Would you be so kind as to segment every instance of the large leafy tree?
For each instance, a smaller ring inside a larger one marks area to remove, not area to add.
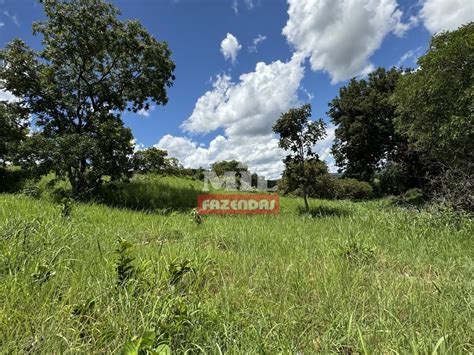
[[[313,152],[313,148],[316,143],[325,136],[325,125],[322,120],[314,121],[310,120],[311,114],[311,104],[306,104],[298,108],[293,108],[281,115],[273,127],[273,131],[280,136],[279,143],[279,147],[289,152],[285,159],[286,175],[288,182],[292,187],[297,186],[302,190],[305,204],[305,209],[309,212],[309,206],[307,198],[309,193],[309,187],[313,178],[308,172],[311,167],[315,166],[314,161],[319,159],[318,155]]]
[[[39,149],[38,153],[44,153],[38,161],[47,161],[58,175],[67,177],[71,183],[74,193],[81,194],[98,186],[105,174],[116,180],[129,171],[128,156],[132,154],[131,131],[123,126],[121,113],[126,110],[135,111],[148,108],[151,103],[166,104],[168,100],[166,88],[172,85],[174,65],[166,43],[157,41],[138,21],[119,21],[120,12],[114,6],[101,0],[44,0],[43,5],[47,20],[33,24],[34,34],[42,36],[43,49],[36,52],[19,39],[15,39],[0,52],[0,87],[10,92],[19,98],[21,104],[34,118],[41,131],[38,138],[47,149]]]
[[[396,121],[397,129],[407,135],[410,145],[413,149],[422,150],[443,169],[455,169],[472,173],[474,156],[474,21],[454,31],[437,34],[432,38],[428,52],[418,60],[419,69],[403,76],[399,81],[392,100],[397,106],[397,117]]]
[[[332,122],[336,125],[335,140],[332,150],[336,163],[344,173],[344,176],[366,181],[371,181],[378,170],[393,156],[405,151],[406,141],[403,137],[395,132],[394,123],[396,105],[390,101],[391,96],[402,73],[394,68],[387,70],[379,68],[364,79],[358,80],[354,78],[348,84],[340,89],[339,95],[329,103],[329,115]],[[397,161],[402,157],[398,156]]]
[[[159,149],[155,147],[151,147],[146,149],[140,150],[134,153],[133,160],[133,167],[135,171],[143,173],[161,173],[165,171],[168,166],[167,151]]]

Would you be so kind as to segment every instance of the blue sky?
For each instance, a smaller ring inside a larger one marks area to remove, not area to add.
[[[318,153],[335,170],[329,151],[334,131],[325,114],[328,102],[338,94],[338,90],[351,76],[362,76],[372,68],[379,66],[388,67],[396,65],[415,67],[417,57],[426,51],[431,35],[439,31],[457,28],[460,24],[474,20],[473,2],[466,0],[432,0],[420,1],[370,0],[215,0],[115,0],[114,4],[121,9],[123,19],[138,19],[159,40],[168,42],[176,65],[176,80],[169,92],[169,104],[139,114],[127,113],[123,116],[127,126],[131,127],[139,147],[157,146],[166,149],[186,166],[206,166],[216,160],[237,159],[244,161],[252,170],[271,177],[278,177],[282,169],[281,159],[284,154],[276,147],[276,139],[271,133],[271,126],[281,112],[292,106],[308,102],[312,104],[314,118],[322,118],[328,122],[328,137],[317,146]],[[44,18],[41,5],[32,0],[0,0],[0,40],[3,46],[15,37],[20,37],[34,48],[40,48],[40,39],[32,36],[31,22]]]

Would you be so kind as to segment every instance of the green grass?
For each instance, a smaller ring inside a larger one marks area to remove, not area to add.
[[[473,276],[474,224],[469,220],[455,220],[428,211],[420,212],[389,206],[384,200],[359,203],[311,200],[312,211],[309,215],[300,213],[301,199],[281,198],[281,214],[274,216],[205,216],[202,224],[196,224],[189,212],[172,212],[167,215],[114,208],[98,204],[81,204],[74,207],[70,218],[62,218],[60,205],[19,195],[0,194],[0,353],[54,353],[73,352],[98,353],[119,351],[128,340],[150,330],[156,334],[156,343],[169,342],[173,351],[179,353],[188,350],[211,353],[297,353],[331,352],[348,353],[467,353],[474,351],[473,306]],[[121,254],[133,268],[119,279],[116,268],[119,257],[117,250],[122,238],[133,244]],[[186,188],[188,180],[176,180],[173,184]],[[175,194],[187,193],[177,187]],[[151,185],[149,191],[159,190]]]

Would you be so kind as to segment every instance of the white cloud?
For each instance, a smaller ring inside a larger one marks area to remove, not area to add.
[[[423,49],[423,47],[417,47],[419,48],[409,50],[405,53],[403,54],[395,66],[400,67],[404,64],[409,63],[416,64],[416,62],[418,58],[422,53]]]
[[[232,2],[232,6],[231,6],[233,10],[236,13],[234,14],[238,14],[238,0],[233,0]]]
[[[141,150],[144,150],[145,148],[144,144],[142,143],[137,142],[137,141],[134,137],[131,142],[134,146],[134,152],[137,152]]]
[[[184,166],[194,168],[203,167],[208,168],[214,162],[224,160],[236,160],[244,162],[249,168],[249,170],[269,179],[276,179],[280,177],[284,169],[283,159],[287,154],[278,147],[278,140],[273,134],[261,135],[263,136],[248,137],[244,140],[232,136],[228,138],[219,135],[211,141],[208,148],[203,147],[190,139],[186,137],[177,137],[169,135],[165,136],[154,146],[168,151],[169,156],[176,157]],[[336,172],[337,168],[330,151],[335,137],[335,126],[332,125],[328,127],[326,137],[321,141],[317,143],[314,149],[321,159],[327,162],[330,172]]]
[[[209,133],[220,128],[224,128],[224,135],[219,135],[212,140],[207,148],[186,137],[164,136],[155,146],[169,151],[169,155],[178,158],[184,166],[197,167],[202,166],[206,167],[216,161],[234,159],[241,161],[248,165],[250,170],[269,178],[278,178],[283,170],[282,158],[286,155],[278,146],[278,140],[272,132],[272,126],[282,113],[298,103],[298,92],[304,73],[303,60],[300,55],[295,55],[289,62],[276,61],[269,64],[263,63],[257,63],[255,71],[241,75],[237,83],[232,82],[229,76],[221,75],[216,78],[213,89],[205,93],[197,102],[194,110],[190,117],[183,123],[182,127],[185,131],[193,133]]]
[[[154,105],[151,105],[147,111],[145,108],[144,108],[137,111],[137,114],[141,116],[148,117],[149,117],[151,112],[154,111],[155,107]]]
[[[232,63],[235,63],[237,56],[237,55],[239,51],[242,47],[239,43],[236,37],[230,33],[227,33],[227,37],[223,39],[220,46],[220,50],[226,60],[230,59]]]
[[[266,36],[259,34],[254,40],[253,38],[252,46],[251,44],[248,48],[248,51],[252,53],[253,52],[257,52],[257,47],[259,44],[267,39]]]
[[[254,8],[256,1],[254,0],[246,0],[242,1],[244,2],[247,8],[248,9],[250,10]],[[239,0],[233,0],[232,3],[231,7],[235,13],[236,14],[238,15],[239,11],[238,9],[239,5]]]
[[[10,92],[2,89],[0,89],[0,101],[12,102],[19,101],[19,98],[14,95]]]
[[[474,21],[474,2],[471,0],[426,0],[423,4],[423,6],[420,12],[420,17],[422,18],[424,25],[431,33],[435,33],[446,30],[454,30],[463,24]]]
[[[235,137],[226,137],[219,135],[211,141],[208,148],[202,147],[190,139],[185,137],[177,137],[169,135],[164,136],[155,146],[168,151],[169,156],[176,157],[184,166],[189,167],[197,168],[201,166],[207,168],[214,162],[224,160],[238,160],[244,162],[249,168],[253,172],[271,179],[278,178],[283,170],[284,166],[282,160],[286,154],[278,147],[278,140],[270,134],[265,136],[249,137],[244,141]]]
[[[9,11],[4,11],[3,14],[12,20],[13,23],[18,27],[20,27],[20,24],[18,19],[15,13],[14,15],[13,15],[8,12]]]
[[[276,61],[269,64],[257,63],[255,71],[241,75],[237,83],[232,82],[230,77],[226,75],[217,76],[212,89],[199,98],[192,114],[182,125],[183,130],[193,133],[208,133],[223,127],[225,135],[218,135],[206,147],[187,137],[165,136],[154,146],[167,150],[170,156],[178,158],[184,166],[196,168],[202,166],[207,168],[211,163],[222,160],[238,160],[244,162],[251,171],[271,179],[279,178],[284,168],[282,160],[287,154],[278,147],[278,138],[271,132],[274,122],[291,107],[299,104],[298,92],[301,88],[301,81],[304,75],[303,57],[296,53],[289,62]],[[330,150],[334,137],[335,127],[331,125],[328,129],[326,137],[313,148],[328,164],[330,171],[337,171]]]
[[[289,18],[283,32],[289,42],[294,48],[310,58],[312,70],[323,70],[329,73],[333,83],[369,72],[374,67],[369,61],[371,56],[380,46],[386,35],[392,32],[398,36],[402,35],[409,29],[416,24],[416,19],[412,18],[408,23],[402,23],[402,13],[397,4],[396,0],[346,0],[334,1],[312,0],[288,0],[289,6],[288,12]]]
[[[331,153],[331,149],[334,142],[336,126],[330,124],[326,130],[326,134],[325,138],[317,143],[312,150],[318,154],[320,159],[326,161],[330,172],[337,172],[337,168],[333,157]]]
[[[191,116],[182,124],[182,128],[186,131],[194,133],[207,133],[223,127],[227,136],[235,136],[246,137],[271,133],[271,128],[276,119],[292,105],[298,102],[297,92],[304,74],[304,69],[301,55],[294,55],[292,59],[286,63],[277,61],[267,64],[261,62],[256,64],[255,71],[241,75],[238,83],[233,83],[230,77],[225,75],[218,76],[214,84],[213,90],[207,92],[198,100]]]

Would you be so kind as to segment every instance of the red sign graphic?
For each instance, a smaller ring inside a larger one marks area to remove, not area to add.
[[[198,205],[197,210],[199,214],[275,214],[279,213],[279,196],[276,194],[200,194],[198,197]]]

